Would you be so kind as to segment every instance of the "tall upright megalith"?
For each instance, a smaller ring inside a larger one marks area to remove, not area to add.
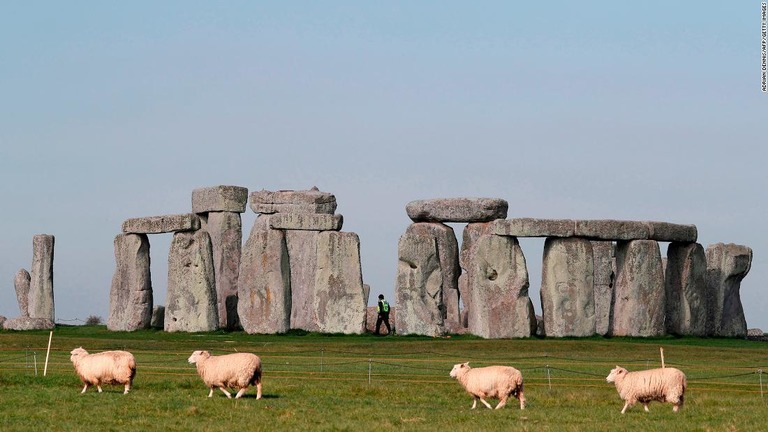
[[[544,247],[542,271],[542,283],[540,292],[545,335],[559,337],[573,336],[580,337],[595,335],[594,267],[592,246],[590,240],[572,237],[570,238],[547,238]]]
[[[212,249],[209,233],[203,230],[176,232],[173,237],[168,259],[168,281],[164,328],[167,332],[197,332],[212,331],[218,328],[218,313]]]
[[[658,242],[651,240],[618,241],[616,251],[616,262],[617,272],[611,314],[611,327],[609,333],[613,336],[638,336],[643,337],[664,335],[665,331],[665,303],[664,276],[662,268],[662,262]]]
[[[437,241],[433,235],[422,233],[405,233],[400,238],[398,245],[398,262],[395,294],[398,313],[397,330],[398,335],[407,335],[411,334],[431,336],[440,336],[444,334],[445,307],[443,303],[443,280],[437,248]]]
[[[705,252],[707,264],[707,283],[709,288],[714,294],[715,299],[710,318],[714,324],[714,335],[729,337],[746,337],[747,331],[746,319],[740,297],[740,284],[751,268],[753,253],[751,248],[742,245],[717,243],[708,246]]]
[[[54,291],[53,276],[54,246],[55,240],[53,235],[40,234],[33,237],[33,258],[30,275],[31,275],[28,303],[29,313],[29,317],[47,319],[55,322]]]
[[[131,331],[149,328],[151,324],[153,305],[153,297],[150,267],[150,244],[146,234],[118,234],[114,240],[114,248],[116,267],[110,290],[110,304],[107,328],[112,331]]]
[[[601,335],[607,335],[609,328],[611,303],[612,303],[615,274],[614,243],[611,241],[592,241],[593,259],[594,287],[595,321],[595,333]]]
[[[665,275],[666,311],[666,332],[675,335],[698,336],[706,336],[712,334],[713,326],[709,319],[715,299],[714,292],[706,283],[707,263],[703,246],[698,243],[692,243],[672,242],[668,247]]]
[[[14,285],[21,316],[22,317],[29,317],[29,295],[31,279],[31,276],[28,271],[22,268],[16,274],[14,280]]]
[[[219,327],[232,330],[240,327],[237,311],[237,302],[238,280],[242,249],[242,226],[241,215],[245,210],[248,197],[248,189],[240,186],[221,185],[212,187],[194,189],[192,195],[192,211],[201,218],[201,229],[208,232],[211,239],[216,286]]]

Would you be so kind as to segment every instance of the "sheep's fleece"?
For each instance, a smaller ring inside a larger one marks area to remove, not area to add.
[[[495,409],[499,409],[506,405],[507,400],[510,395],[514,395],[520,401],[520,409],[524,409],[526,401],[523,390],[523,377],[519,370],[508,366],[491,366],[479,368],[471,368],[468,363],[461,363],[454,366],[450,373],[451,377],[457,379],[469,394],[474,397],[472,409],[475,409],[478,398],[486,407],[491,408],[491,405],[483,398],[498,398],[500,402]]]
[[[230,399],[231,395],[226,389],[227,387],[240,389],[234,398],[240,398],[245,392],[249,385],[257,385],[257,399],[262,398],[261,369],[261,361],[259,357],[250,353],[237,353],[218,356],[213,356],[207,351],[194,351],[188,359],[189,364],[195,364],[199,375],[210,389],[208,397],[212,396],[215,388],[219,388]]]
[[[686,375],[677,368],[662,368],[631,372],[617,365],[606,378],[606,382],[614,382],[619,395],[626,402],[621,412],[625,413],[627,409],[638,402],[642,403],[647,413],[649,401],[658,401],[672,403],[674,413],[684,404],[684,394],[687,386]]]
[[[90,385],[95,385],[100,393],[102,392],[101,384],[124,384],[124,394],[128,393],[130,389],[136,373],[136,363],[133,355],[126,351],[106,351],[98,353],[90,354],[83,348],[79,347],[72,350],[70,359],[74,366],[77,373],[84,385],[83,389],[80,393],[85,393],[87,389]]]

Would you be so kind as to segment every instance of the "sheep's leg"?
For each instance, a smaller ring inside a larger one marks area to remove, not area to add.
[[[475,409],[476,407],[477,399],[479,398],[474,397],[473,400],[473,404],[471,408],[471,409]]]
[[[101,393],[102,393],[102,389],[100,385],[97,385],[98,392]]]
[[[519,399],[520,405],[520,410],[525,409],[526,402],[523,391],[519,391],[517,394],[517,398]]]
[[[223,387],[219,387],[219,389],[228,397],[226,398],[230,398],[232,397],[230,393]]]
[[[129,393],[131,386],[131,385],[132,384],[129,383],[125,384],[125,386],[124,393],[122,394],[126,394]]]
[[[261,399],[262,397],[262,385],[260,381],[256,384],[257,390],[257,399]]]
[[[495,408],[495,409],[499,409],[505,406],[507,401],[508,396],[504,396],[500,398],[500,401]]]
[[[677,413],[679,409],[679,404],[674,404],[673,407],[673,412]]]
[[[85,384],[81,392],[81,394],[85,393],[89,386],[88,384]]]
[[[644,409],[645,412],[649,412],[648,403],[643,403]]]
[[[624,414],[629,406],[630,406],[630,403],[629,402],[625,402],[625,404],[621,412],[621,414]]]
[[[480,400],[488,409],[492,409],[492,406],[486,401],[481,397],[480,396]]]
[[[237,393],[235,397],[235,399],[239,398],[246,392],[247,388],[248,387],[242,387]]]
[[[208,397],[210,397],[208,398],[212,397],[214,390],[215,387],[211,387],[210,390]]]

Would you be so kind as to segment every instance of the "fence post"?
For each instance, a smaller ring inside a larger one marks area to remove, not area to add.
[[[546,365],[547,375],[549,390],[551,390],[551,382],[550,369],[549,365]]]
[[[324,353],[324,349],[321,349],[321,358],[320,371],[322,374],[323,370],[323,365]]]
[[[758,373],[760,385],[761,399],[764,401],[763,385],[762,380],[763,369],[758,369]]]
[[[369,358],[368,378],[368,383],[370,386],[371,382],[371,375],[372,363],[372,359]]]
[[[39,375],[38,374],[37,364],[36,357],[36,352],[33,352],[33,356],[35,372],[35,376]]]

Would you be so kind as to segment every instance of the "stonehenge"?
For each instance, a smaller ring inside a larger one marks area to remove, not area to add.
[[[746,337],[748,331],[740,296],[740,284],[752,266],[752,249],[742,245],[718,243],[705,248],[699,243],[696,225],[651,221],[508,218],[508,202],[497,198],[446,198],[411,201],[404,207],[411,222],[398,240],[392,321],[396,334],[438,337],[464,333],[490,339],[496,338],[621,336],[648,337],[667,335],[707,337]],[[298,330],[323,333],[360,334],[370,329],[376,310],[367,306],[371,289],[363,280],[359,235],[342,231],[344,220],[333,194],[314,188],[306,190],[248,191],[246,187],[221,185],[192,190],[190,213],[125,219],[114,239],[115,268],[110,286],[108,330],[123,331],[156,328],[169,332],[206,332],[220,329],[242,330],[250,334],[272,334]],[[1,322],[4,329],[53,329],[55,321],[53,287],[53,235],[34,235],[31,272],[21,268],[13,279],[21,316]],[[164,305],[155,305],[150,268],[150,236],[163,233],[173,235],[168,255],[168,289]],[[541,260],[540,313],[538,320],[529,294],[530,284],[527,259],[520,244],[520,238],[541,238],[544,246]],[[257,215],[244,244],[241,214],[248,208]],[[464,224],[461,234],[448,224]],[[660,243],[666,243],[666,256],[662,256]]]

